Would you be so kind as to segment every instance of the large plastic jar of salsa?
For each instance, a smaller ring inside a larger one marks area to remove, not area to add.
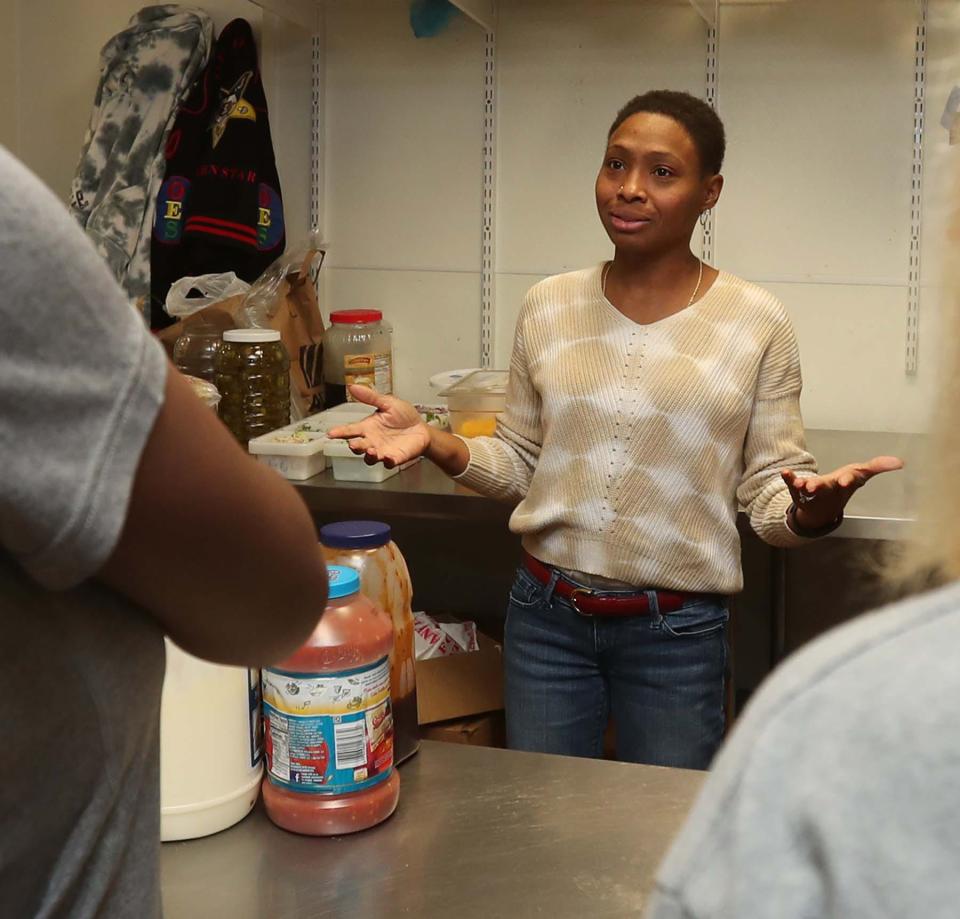
[[[398,764],[413,755],[419,748],[419,735],[415,670],[414,621],[412,609],[412,586],[407,565],[401,552],[393,540],[389,524],[375,521],[349,521],[324,525],[320,530],[320,541],[328,564],[350,566],[360,573],[361,592],[391,616],[394,630],[394,645],[390,658],[391,691],[395,728],[395,759]]]
[[[214,359],[214,383],[221,395],[218,414],[234,435],[245,447],[250,439],[270,432],[290,423],[290,389],[289,358],[278,331],[267,329],[236,329],[223,332],[223,342]]]
[[[265,743],[267,774],[263,784],[264,801],[269,819],[286,830],[309,835],[340,835],[364,830],[387,819],[395,810],[399,794],[399,776],[394,768],[393,721],[390,692],[389,656],[393,643],[393,628],[388,616],[360,592],[359,573],[350,567],[330,566],[328,607],[310,638],[297,652],[275,666],[262,670]]]

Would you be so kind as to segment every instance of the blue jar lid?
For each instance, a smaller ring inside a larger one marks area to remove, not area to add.
[[[350,567],[333,565],[328,567],[328,599],[338,599],[360,592],[360,579],[359,572]]]
[[[357,548],[376,548],[387,544],[391,538],[391,527],[387,524],[375,521],[366,521],[361,520],[334,523],[323,526],[320,530],[320,541],[328,547],[348,549]]]

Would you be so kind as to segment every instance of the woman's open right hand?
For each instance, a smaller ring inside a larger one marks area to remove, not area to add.
[[[388,468],[408,462],[423,455],[430,445],[430,430],[413,405],[393,396],[383,395],[365,386],[351,384],[349,391],[354,400],[375,407],[376,413],[359,422],[334,428],[327,433],[330,438],[347,440],[351,449],[355,454],[364,456],[365,462],[371,465],[381,462]]]

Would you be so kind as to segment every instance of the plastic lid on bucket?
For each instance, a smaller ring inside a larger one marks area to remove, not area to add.
[[[320,542],[331,548],[351,549],[356,548],[376,548],[387,544],[391,538],[391,528],[388,524],[376,521],[357,520],[328,524],[320,528]]]
[[[338,599],[360,592],[360,579],[359,572],[347,566],[335,566],[328,566],[328,581],[329,585],[328,594],[329,599]]]
[[[331,312],[330,319],[332,324],[360,324],[378,322],[382,320],[383,316],[382,311],[371,309],[361,310],[343,310]]]
[[[260,343],[280,341],[281,335],[278,330],[268,329],[234,329],[223,331],[223,340],[226,342],[243,343]]]

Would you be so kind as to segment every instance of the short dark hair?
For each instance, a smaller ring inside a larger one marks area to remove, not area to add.
[[[634,97],[619,111],[608,133],[608,140],[628,118],[640,113],[660,114],[671,118],[680,124],[690,136],[697,150],[703,174],[717,174],[721,171],[726,143],[724,126],[716,112],[704,101],[688,93],[668,90],[654,90]]]

